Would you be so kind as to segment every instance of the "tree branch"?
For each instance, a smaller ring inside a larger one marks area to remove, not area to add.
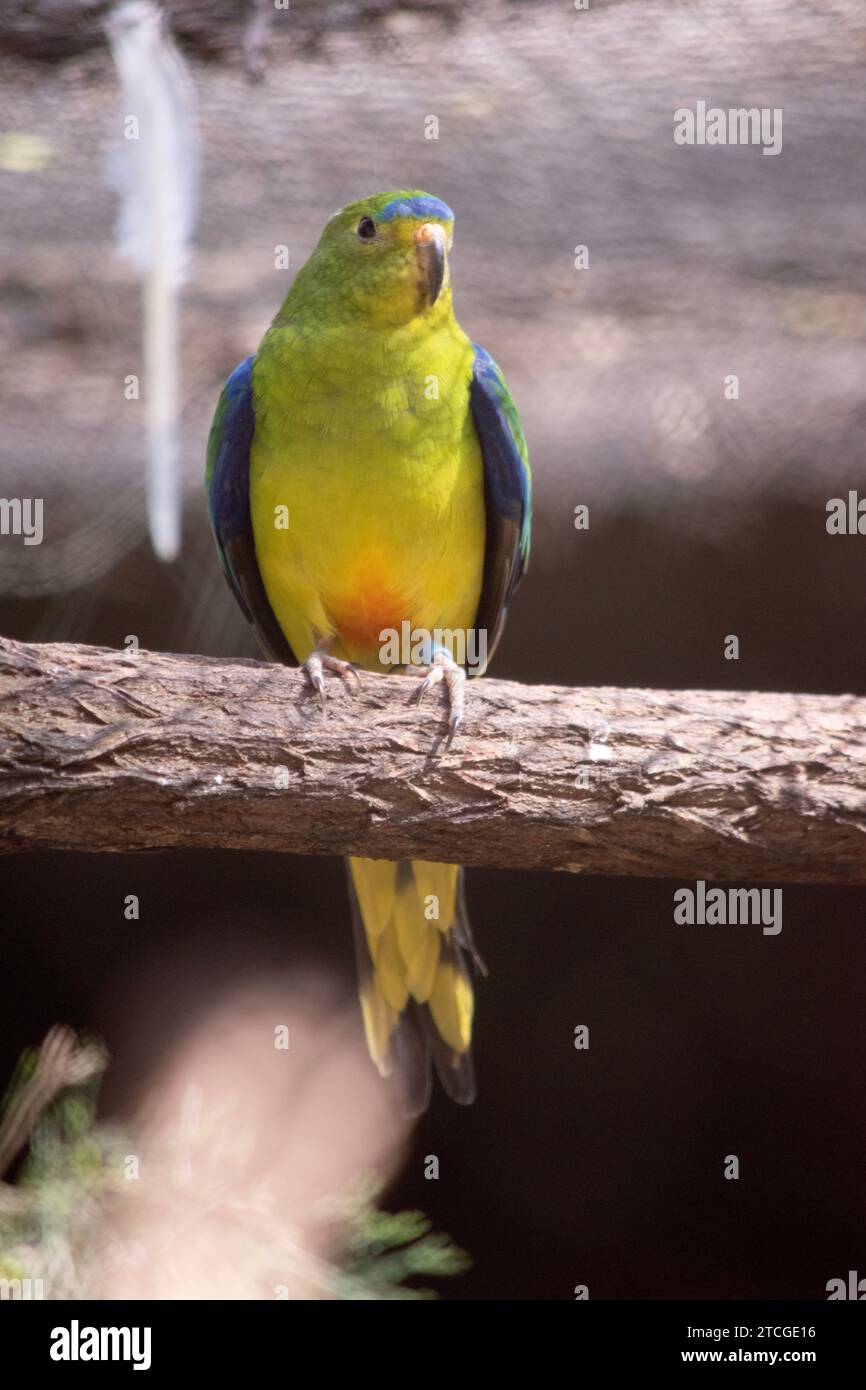
[[[487,679],[470,683],[466,723],[448,753],[432,751],[444,732],[444,709],[437,695],[418,708],[412,678],[365,676],[358,697],[331,679],[326,717],[298,671],[262,663],[61,645],[30,645],[0,638],[0,848],[6,852],[34,849],[117,851],[175,848],[230,848],[444,860],[476,865],[713,880],[866,883],[866,700],[844,696],[532,687]]]

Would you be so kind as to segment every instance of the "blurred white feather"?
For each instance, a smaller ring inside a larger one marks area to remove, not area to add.
[[[173,560],[179,552],[181,531],[181,497],[178,438],[179,358],[178,343],[179,289],[185,277],[196,213],[199,163],[194,90],[186,65],[165,28],[161,11],[148,0],[127,0],[112,11],[106,23],[109,42],[122,87],[124,135],[112,161],[112,178],[123,199],[117,229],[117,250],[142,274],[144,297],[144,382],[148,459],[147,488],[149,532],[156,554],[165,561]]]

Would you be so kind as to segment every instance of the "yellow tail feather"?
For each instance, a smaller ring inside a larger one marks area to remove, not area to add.
[[[369,1052],[382,1075],[390,1075],[396,1061],[400,1069],[418,1073],[408,1080],[416,1091],[426,1090],[430,1052],[446,1089],[455,1099],[466,1102],[474,1098],[474,1079],[470,1054],[474,997],[461,945],[470,945],[462,902],[461,871],[457,866],[416,861],[399,863],[355,858],[348,860],[356,907],[361,1003]]]

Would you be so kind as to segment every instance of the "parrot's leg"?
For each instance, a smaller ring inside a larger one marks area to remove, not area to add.
[[[450,653],[438,645],[433,651],[429,667],[416,696],[416,701],[420,702],[429,689],[444,681],[448,694],[450,711],[449,716],[449,730],[444,751],[449,749],[463,719],[465,711],[465,697],[466,673],[454,660]]]
[[[360,689],[360,676],[356,667],[350,662],[334,657],[323,646],[319,646],[302,665],[302,671],[313,689],[318,693],[321,708],[324,712],[326,700],[324,672],[328,671],[338,675],[345,684],[354,682],[353,693]]]

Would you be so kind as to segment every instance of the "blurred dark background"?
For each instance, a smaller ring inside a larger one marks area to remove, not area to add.
[[[141,370],[139,285],[111,248],[117,202],[103,171],[120,99],[99,24],[107,6],[84,6],[73,42],[40,51],[28,6],[11,5],[0,41],[2,494],[45,497],[46,537],[40,548],[0,539],[0,632],[21,638],[119,644],[133,632],[145,647],[227,655],[256,654],[212,552],[200,485],[207,426],[224,377],[256,344],[290,282],[273,268],[273,246],[287,242],[297,268],[335,207],[381,187],[422,186],[456,211],[455,302],[462,324],[501,361],[521,411],[532,454],[538,512],[532,561],[493,672],[528,682],[864,692],[866,538],[826,534],[826,501],[865,485],[866,290],[861,178],[866,14],[856,0],[807,9],[791,0],[721,3],[609,0],[581,13],[564,4],[292,6],[296,28],[275,17],[262,55],[250,57],[250,9],[224,2],[210,26],[181,5],[176,31],[196,84],[204,165],[192,276],[183,293],[182,433],[186,492],[184,551],[175,565],[158,565],[145,538],[143,406],[123,399],[123,376]],[[569,1298],[579,1282],[596,1298],[824,1298],[827,1280],[864,1267],[864,891],[785,887],[783,932],[674,926],[671,883],[472,871],[467,892],[476,935],[491,976],[477,986],[478,1104],[467,1113],[436,1095],[387,1203],[420,1206],[473,1255],[473,1271],[441,1289],[455,1298]],[[107,1114],[131,1115],[159,1058],[214,996],[249,975],[321,965],[351,998],[355,973],[342,865],[310,858],[199,852],[191,855],[0,857],[3,911],[0,1075],[58,1018],[103,1035],[113,1056],[104,1095]],[[696,103],[784,109],[783,152],[674,146],[673,111]],[[724,636],[740,636],[740,661],[723,659]],[[140,921],[124,920],[123,898],[140,895]],[[740,1181],[722,1179],[728,1153],[740,1155]],[[440,1156],[439,1182],[424,1181],[426,1154]],[[574,507],[590,506],[590,530],[574,530]],[[424,116],[440,117],[439,141],[424,140]],[[579,1023],[590,1026],[589,1051],[572,1046]],[[727,374],[739,376],[740,400],[723,398]],[[589,269],[573,269],[577,244],[589,246]]]

